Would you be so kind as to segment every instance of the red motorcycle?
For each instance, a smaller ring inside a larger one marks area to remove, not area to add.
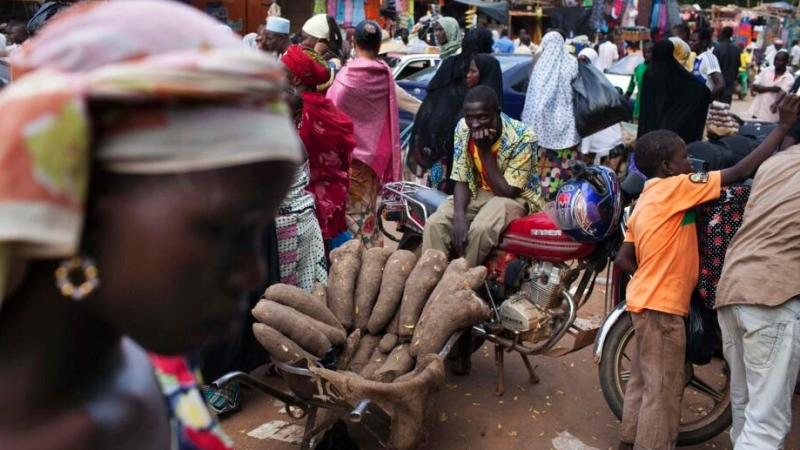
[[[626,376],[625,365],[627,352],[632,341],[632,329],[625,313],[625,287],[630,276],[625,276],[611,264],[624,238],[625,222],[630,208],[619,208],[621,225],[604,239],[594,243],[576,241],[557,225],[546,212],[538,212],[512,221],[505,230],[498,245],[483,263],[489,270],[483,297],[492,309],[490,319],[482,325],[474,327],[472,332],[479,344],[485,340],[494,343],[498,375],[497,395],[504,394],[504,354],[514,351],[520,354],[527,368],[532,384],[539,381],[529,360],[530,355],[562,356],[595,344],[596,360],[601,363],[601,385],[613,412],[620,416]],[[414,250],[420,246],[423,229],[428,218],[447,197],[444,193],[410,182],[394,182],[383,187],[378,224],[385,235],[397,242],[399,248]],[[722,389],[716,388],[719,378],[706,383],[689,364],[685,402],[691,402],[699,392],[711,398],[713,404],[694,410],[699,413],[684,412],[679,445],[687,445],[708,440],[723,431],[730,423],[727,375],[724,370],[713,372],[715,377],[722,377]],[[604,304],[606,320],[601,326],[593,326],[577,318],[577,312],[590,299],[599,275],[604,272],[606,286]],[[618,192],[620,205],[637,196],[641,189],[641,185],[628,189],[636,192]],[[592,176],[580,162],[572,166],[574,178]],[[385,229],[386,222],[396,222],[396,233]]]

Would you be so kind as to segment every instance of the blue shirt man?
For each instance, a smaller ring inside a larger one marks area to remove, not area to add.
[[[500,39],[497,40],[494,45],[493,48],[494,53],[509,54],[514,53],[515,47],[514,43],[508,36],[508,30],[502,30]]]

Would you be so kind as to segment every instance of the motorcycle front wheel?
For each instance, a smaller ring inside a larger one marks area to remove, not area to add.
[[[680,433],[678,439],[678,446],[693,445],[708,441],[726,430],[731,424],[730,388],[729,371],[723,358],[715,356],[710,364],[702,366],[687,364],[687,383],[684,389]],[[635,345],[633,328],[630,317],[627,313],[617,320],[606,338],[599,367],[600,385],[605,398],[612,412],[621,420],[623,407],[625,387],[630,376],[631,353]]]

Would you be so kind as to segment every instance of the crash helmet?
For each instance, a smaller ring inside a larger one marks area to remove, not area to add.
[[[619,181],[613,170],[603,166],[593,165],[588,167],[579,175],[561,185],[557,192],[555,200],[550,206],[549,214],[557,226],[566,234],[578,242],[595,243],[603,240],[615,232],[619,226],[622,208]]]

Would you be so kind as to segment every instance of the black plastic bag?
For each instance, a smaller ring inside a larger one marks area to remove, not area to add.
[[[610,126],[625,120],[628,113],[624,98],[604,75],[589,62],[579,62],[578,69],[578,75],[572,83],[574,112],[577,131],[581,137],[587,137]]]
[[[702,301],[693,297],[690,303],[689,317],[685,319],[686,337],[686,361],[698,365],[704,365],[709,363],[712,359],[715,347],[715,338],[716,316],[715,311],[705,308]]]

